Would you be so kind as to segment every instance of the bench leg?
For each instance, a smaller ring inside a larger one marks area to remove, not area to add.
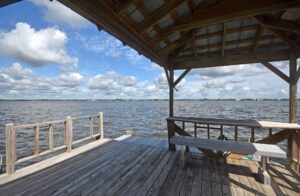
[[[185,166],[185,156],[186,146],[182,145],[181,146],[181,150],[180,155],[181,153],[180,158],[179,166],[182,170]]]
[[[258,173],[260,181],[264,184],[266,184],[270,185],[271,183],[270,175],[268,174],[267,169],[267,163],[268,157],[262,156],[261,159],[261,167],[259,169]]]

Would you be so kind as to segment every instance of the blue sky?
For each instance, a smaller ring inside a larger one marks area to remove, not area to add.
[[[0,9],[0,99],[30,99],[34,98],[49,99],[87,99],[144,98],[168,98],[168,88],[163,70],[157,65],[130,48],[122,45],[122,43],[105,32],[99,30],[92,24],[56,1],[36,0],[27,0]],[[181,82],[175,95],[175,98],[288,98],[288,85],[272,73],[258,63],[251,65],[241,65],[216,68],[194,70]],[[274,64],[283,71],[288,72],[287,62],[278,62]]]

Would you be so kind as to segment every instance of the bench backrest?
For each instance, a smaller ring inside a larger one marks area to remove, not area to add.
[[[176,136],[178,135],[171,137],[170,142],[172,144],[183,145],[196,147],[215,150],[222,151],[229,151],[235,153],[247,155],[251,154],[254,155],[266,156],[267,157],[286,158],[286,154],[281,148],[276,145],[265,144],[255,143],[250,143],[238,141],[218,140],[212,140],[200,138],[196,138],[185,136]]]

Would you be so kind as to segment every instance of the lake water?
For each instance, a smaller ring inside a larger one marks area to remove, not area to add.
[[[150,101],[145,101],[0,101],[0,154],[5,155],[5,123],[12,123],[15,125],[65,119],[66,116],[77,117],[91,115],[95,115],[99,112],[103,112],[104,122],[104,129],[106,137],[116,137],[124,134],[124,130],[133,130],[135,135],[148,136],[157,136],[166,138],[167,132],[165,119],[168,115],[168,101]],[[288,122],[288,117],[289,105],[288,101],[221,101],[206,100],[202,101],[174,101],[174,116],[181,116],[205,117],[216,118],[247,119],[268,120],[273,121]],[[17,152],[18,158],[33,154],[33,129],[17,129]],[[87,119],[74,122],[74,134],[75,140],[89,135]],[[54,134],[55,146],[63,145],[63,126],[58,126],[54,128]],[[47,149],[48,145],[48,128],[40,128],[40,139],[41,149]],[[250,131],[242,127],[238,132],[244,141],[250,135]],[[233,138],[233,131],[225,127],[225,133],[229,138]],[[268,130],[257,130],[257,133],[262,136],[266,135]],[[210,133],[216,137],[220,132]],[[192,126],[187,125],[187,129],[193,130]],[[280,145],[285,149],[285,143]],[[207,133],[203,131],[203,137]]]

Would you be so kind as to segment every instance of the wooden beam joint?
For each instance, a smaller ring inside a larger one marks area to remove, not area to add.
[[[261,62],[261,64],[262,64],[267,68],[277,75],[288,83],[290,83],[290,78],[280,70],[270,63],[268,62]]]

